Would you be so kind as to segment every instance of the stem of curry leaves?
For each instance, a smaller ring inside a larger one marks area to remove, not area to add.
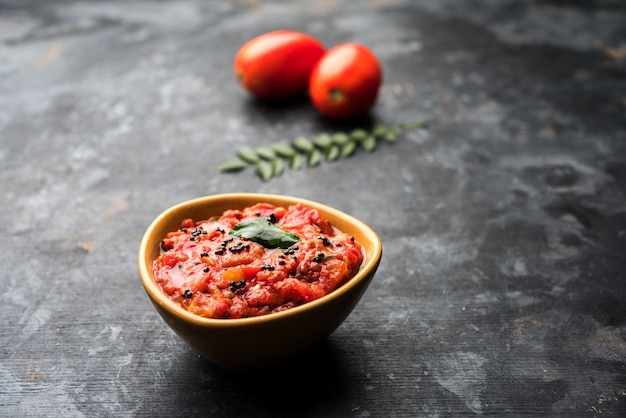
[[[236,156],[219,166],[219,172],[236,172],[249,167],[254,167],[256,174],[264,181],[268,181],[282,174],[286,168],[293,170],[299,170],[306,166],[311,168],[319,165],[322,161],[331,162],[352,156],[358,148],[366,152],[373,152],[377,147],[380,139],[390,143],[396,142],[400,134],[413,129],[423,129],[428,127],[428,123],[425,119],[417,122],[408,124],[403,123],[390,127],[381,124],[377,125],[370,131],[358,128],[348,132],[338,132],[331,135],[326,133],[320,134],[311,139],[299,136],[289,143],[276,143],[271,145],[254,148],[244,148],[237,151]]]

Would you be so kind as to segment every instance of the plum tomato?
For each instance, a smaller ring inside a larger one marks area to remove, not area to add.
[[[312,71],[309,86],[309,94],[314,105],[319,112],[330,119],[350,119],[360,117],[368,113],[376,100],[382,79],[382,70],[379,62],[375,55],[363,45],[352,43],[345,43],[334,47],[327,51],[318,62]]]
[[[303,33],[287,30],[278,30],[261,35],[249,41],[241,47],[236,56],[234,63],[234,70],[238,80],[248,91],[258,98],[264,100],[281,100],[290,99],[306,94],[311,71],[325,50],[323,44],[315,38]]]

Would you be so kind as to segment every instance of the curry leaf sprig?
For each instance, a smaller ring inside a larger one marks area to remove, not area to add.
[[[286,169],[299,170],[306,166],[311,168],[319,165],[322,161],[331,162],[352,156],[359,149],[368,152],[374,152],[380,140],[392,143],[398,140],[400,134],[411,129],[428,127],[428,122],[423,120],[412,124],[400,124],[390,127],[379,124],[369,131],[358,128],[349,132],[323,133],[312,138],[298,137],[288,143],[284,142],[253,148],[246,148],[238,150],[234,158],[222,164],[218,169],[222,172],[232,172],[239,171],[248,167],[254,167],[256,174],[264,181],[268,181],[274,177],[280,176]]]

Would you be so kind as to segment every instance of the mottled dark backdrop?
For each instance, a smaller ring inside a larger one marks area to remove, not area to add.
[[[352,1],[0,1],[0,416],[292,416],[317,417],[518,415],[626,416],[626,6],[623,1],[406,0]],[[167,327],[152,308],[139,282],[135,257],[143,231],[158,213],[177,202],[203,195],[236,191],[282,193],[318,200],[348,212],[373,226],[383,241],[384,253],[379,272],[357,309],[324,344],[286,368],[241,377],[221,371],[196,356]],[[369,46],[381,59],[386,78],[372,118],[358,124],[410,122],[427,118],[430,128],[408,132],[395,144],[381,144],[376,151],[261,182],[250,169],[236,174],[220,174],[216,167],[240,149],[346,128],[322,120],[306,100],[286,106],[268,106],[250,99],[236,83],[231,68],[236,51],[247,39],[276,28],[298,29],[318,37],[328,46],[352,40]]]

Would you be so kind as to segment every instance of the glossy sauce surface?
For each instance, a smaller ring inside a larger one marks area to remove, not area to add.
[[[210,318],[241,318],[257,316],[282,311],[321,298],[341,286],[357,272],[363,260],[361,244],[335,228],[315,210],[298,204],[284,209],[264,202],[241,210],[227,210],[219,217],[197,222],[191,219],[183,220],[180,230],[170,232],[161,244],[162,252],[153,264],[156,281],[169,298],[191,313]],[[297,236],[299,241],[285,248],[267,248],[250,239],[240,237],[230,234],[234,227],[244,220],[263,218],[286,232]]]

